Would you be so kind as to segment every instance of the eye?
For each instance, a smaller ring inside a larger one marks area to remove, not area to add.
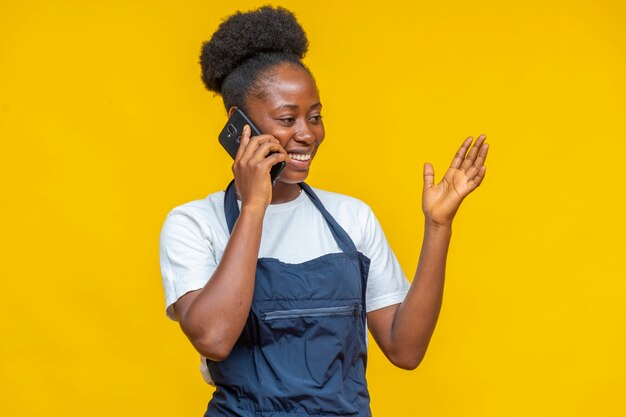
[[[279,119],[280,123],[287,126],[293,125],[295,122],[295,118],[291,117],[285,117]]]
[[[310,120],[315,123],[320,123],[322,120],[322,115],[314,115],[310,117]]]

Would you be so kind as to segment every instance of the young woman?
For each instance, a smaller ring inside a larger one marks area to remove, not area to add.
[[[221,95],[229,115],[237,108],[242,109],[264,134],[252,137],[246,126],[232,169],[235,178],[226,189],[177,207],[169,212],[161,232],[160,253],[168,316],[177,321],[202,358],[204,377],[217,387],[205,416],[320,416],[325,415],[370,416],[369,397],[365,378],[367,327],[390,362],[402,368],[413,369],[421,362],[433,333],[441,305],[446,260],[453,218],[463,199],[483,182],[488,147],[483,136],[465,139],[441,182],[435,185],[433,166],[425,163],[422,208],[425,215],[425,237],[413,284],[406,279],[372,211],[366,204],[352,197],[312,188],[304,182],[325,135],[319,93],[310,71],[301,61],[309,45],[302,29],[289,10],[265,7],[229,17],[203,46],[201,55],[202,77],[207,88]],[[283,161],[287,164],[277,183],[272,187],[269,174],[271,166]]]

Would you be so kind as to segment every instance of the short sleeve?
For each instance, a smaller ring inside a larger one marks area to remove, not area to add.
[[[217,267],[212,243],[205,237],[198,222],[190,216],[182,213],[170,212],[164,222],[160,235],[159,248],[161,273],[165,295],[166,313],[170,319],[177,321],[174,311],[173,305],[180,297],[189,292],[203,288]]]
[[[381,226],[371,209],[367,206],[364,223],[362,253],[370,259],[370,267],[366,295],[366,311],[368,312],[392,305],[402,303],[410,287],[410,283],[406,277],[396,257],[388,243]]]

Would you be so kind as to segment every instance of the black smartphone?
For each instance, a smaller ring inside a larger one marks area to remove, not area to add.
[[[240,109],[237,107],[228,120],[218,137],[220,143],[234,160],[238,150],[242,136],[244,127],[247,123],[251,129],[251,137],[262,134],[246,114]],[[285,167],[285,162],[280,162],[272,166],[270,174],[272,185],[274,185],[281,174]]]

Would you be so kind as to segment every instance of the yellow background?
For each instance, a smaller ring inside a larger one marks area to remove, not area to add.
[[[315,186],[356,196],[373,207],[406,273],[413,276],[422,240],[423,218],[420,208],[422,162],[432,161],[438,181],[464,137],[485,132],[491,145],[486,182],[464,202],[455,221],[442,314],[424,363],[412,373],[392,367],[372,343],[368,372],[374,416],[626,416],[626,320],[624,168],[626,157],[626,9],[624,1],[539,1],[509,2],[480,0],[469,2],[281,2],[294,11],[310,37],[310,51],[305,61],[315,74],[324,104],[327,135],[307,182]],[[175,206],[223,188],[230,176],[230,161],[215,139],[226,118],[220,100],[202,88],[198,60],[201,41],[209,38],[223,17],[238,9],[247,10],[262,3],[221,1],[1,1],[0,5],[0,306],[0,416],[202,416],[211,392],[198,371],[199,359],[177,325],[166,318],[158,259],[158,236],[167,211]]]

